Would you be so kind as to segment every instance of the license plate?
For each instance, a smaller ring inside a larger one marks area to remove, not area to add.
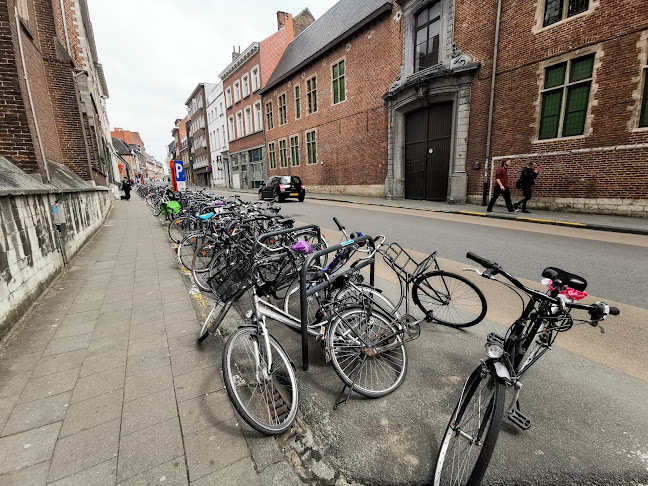
[[[290,196],[297,196],[300,194],[296,193],[290,193]]]

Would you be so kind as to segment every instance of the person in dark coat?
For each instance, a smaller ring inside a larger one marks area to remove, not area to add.
[[[122,184],[122,188],[125,194],[124,199],[129,200],[130,200],[131,184],[129,180],[125,177],[123,182]]]
[[[488,205],[487,212],[493,212],[493,205],[501,194],[504,198],[507,208],[510,213],[515,211],[511,201],[508,183],[508,169],[511,165],[509,160],[505,160],[495,173],[495,179],[493,183],[493,195]]]
[[[526,209],[527,202],[532,198],[532,188],[538,175],[537,164],[534,162],[529,162],[527,167],[523,168],[520,180],[521,188],[524,198],[518,202],[514,204],[514,208],[517,210],[521,205],[523,213],[531,213]]]

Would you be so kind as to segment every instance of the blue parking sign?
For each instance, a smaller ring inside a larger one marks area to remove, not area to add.
[[[181,161],[174,161],[176,176],[176,181],[180,182],[184,182],[185,180],[185,175],[184,171],[183,162]]]

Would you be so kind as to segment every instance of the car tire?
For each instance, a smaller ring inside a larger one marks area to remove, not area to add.
[[[303,202],[305,198],[305,193],[303,194],[298,197],[298,201],[301,202]]]
[[[273,200],[274,202],[279,203],[283,202],[283,199],[278,191],[276,192],[275,192]]]
[[[262,201],[264,200],[264,198],[262,192],[263,191],[258,191],[258,199]]]

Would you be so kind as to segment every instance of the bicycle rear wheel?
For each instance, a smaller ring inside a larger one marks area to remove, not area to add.
[[[369,312],[363,307],[346,308],[340,312],[333,322],[327,334],[327,346],[334,369],[342,381],[349,387],[361,395],[372,398],[382,397],[392,392],[402,384],[407,370],[408,358],[400,333],[389,317],[375,311]]]
[[[480,365],[470,376],[465,385],[460,399],[451,418],[443,438],[437,458],[433,486],[479,486],[489,464],[499,434],[505,399],[505,385],[494,376],[491,370]]]
[[[197,224],[195,219],[187,216],[179,217],[173,218],[169,225],[168,230],[169,236],[173,242],[178,244],[184,239],[185,235],[188,231],[195,231]]]
[[[459,275],[443,271],[435,271],[426,273],[418,277],[414,283],[412,291],[414,303],[425,313],[431,311],[435,321],[441,324],[453,327],[469,327],[478,323],[486,316],[487,306],[486,300],[480,289],[473,283],[464,277]]]
[[[233,303],[233,299],[224,303],[220,301],[216,303],[205,320],[200,330],[197,338],[198,342],[202,342],[209,335],[214,333],[218,328],[231,307]]]
[[[241,327],[230,336],[223,351],[222,366],[224,380],[229,397],[237,411],[246,422],[257,431],[267,435],[278,435],[289,429],[296,417],[298,406],[298,391],[296,379],[292,364],[288,356],[279,344],[272,336],[268,335],[272,361],[272,366],[267,374],[268,357],[264,338],[255,327]]]
[[[213,276],[215,271],[221,270],[223,265],[227,262],[227,257],[230,249],[219,249],[213,239],[209,239],[197,247],[192,260],[192,274],[194,281],[201,291],[210,292],[211,290],[208,281],[211,276]]]

